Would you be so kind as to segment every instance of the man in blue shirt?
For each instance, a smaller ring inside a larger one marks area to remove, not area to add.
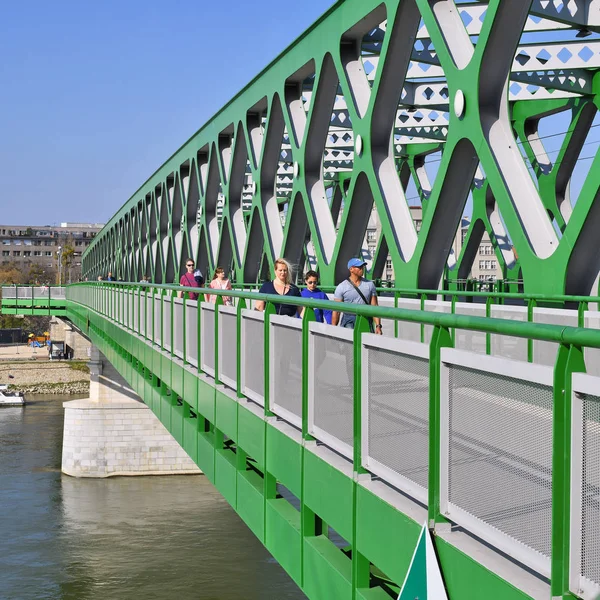
[[[373,282],[363,278],[364,268],[367,264],[361,259],[357,258],[353,258],[348,261],[349,277],[337,286],[334,293],[334,300],[338,302],[343,302],[359,304],[369,304],[373,306],[378,306],[377,294],[375,286]],[[353,329],[356,321],[356,315],[349,313],[344,313],[341,320],[341,326]],[[381,321],[379,317],[375,317],[371,320],[374,324],[374,333],[382,335],[382,330]],[[340,318],[340,312],[334,311],[332,317],[332,325],[338,325]]]
[[[307,287],[301,291],[302,297],[320,300],[328,300],[327,295],[317,287],[318,281],[318,275],[314,270],[310,270],[305,273],[304,279]],[[332,310],[314,309],[315,316],[317,322],[324,322],[331,325],[332,319]]]

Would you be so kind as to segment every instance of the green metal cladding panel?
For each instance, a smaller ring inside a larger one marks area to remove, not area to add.
[[[214,483],[217,488],[233,508],[236,509],[237,499],[237,479],[236,456],[231,450],[216,449],[215,456],[215,470]]]
[[[346,540],[352,543],[353,537],[353,520],[354,516],[353,495],[353,480],[310,451],[304,451],[304,481],[319,482],[318,485],[305,486],[303,500],[304,504],[317,514]]]
[[[301,445],[272,426],[267,425],[266,434],[266,470],[293,493],[297,498],[301,497],[302,481],[302,458],[303,450]]]
[[[238,405],[236,401],[231,398],[221,390],[217,389],[215,395],[215,405],[216,411],[215,426],[230,438],[236,440],[238,437]]]
[[[261,470],[264,470],[265,434],[265,429],[266,425],[264,419],[251,412],[244,404],[240,403],[238,406],[238,428],[237,439],[239,447],[254,459]]]
[[[264,481],[262,477],[252,470],[244,470],[237,473],[237,491],[236,510],[240,516],[261,542],[264,542],[265,510]]]
[[[277,559],[282,566],[300,587],[302,583],[302,553],[301,517],[299,511],[283,498],[267,500],[265,518],[265,546]]]
[[[341,553],[330,540],[323,536],[304,538],[304,591],[311,600],[326,600],[334,598],[341,600],[352,600],[352,565],[351,560]]]

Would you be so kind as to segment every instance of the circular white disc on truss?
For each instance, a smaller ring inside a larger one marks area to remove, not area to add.
[[[363,145],[363,141],[361,135],[357,135],[355,141],[355,152],[357,156],[361,156],[362,155]]]
[[[465,105],[465,98],[464,94],[462,90],[458,90],[455,95],[454,100],[454,112],[456,117],[460,118],[464,115]]]

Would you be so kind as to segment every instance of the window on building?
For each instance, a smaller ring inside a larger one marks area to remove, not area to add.
[[[367,231],[367,241],[370,242],[375,242],[376,240],[376,231]]]
[[[33,244],[32,240],[24,240],[24,245],[29,246],[33,245]]]
[[[20,256],[21,254],[21,252],[19,251],[13,251],[13,256]]]
[[[5,245],[10,245],[11,241],[7,239],[3,240],[2,239],[2,244]]]
[[[44,245],[47,246],[51,246],[55,243],[52,241],[47,241],[49,240],[45,241],[44,240]]]
[[[490,262],[490,267],[492,270],[496,270],[497,266],[497,261],[493,260],[491,261]]]
[[[479,268],[480,270],[484,270],[485,268],[485,261],[481,260],[479,262]]]
[[[22,245],[22,241],[20,240],[14,240],[14,245]]]
[[[23,255],[27,257],[31,256],[31,251],[24,251]]]
[[[75,241],[75,246],[80,246],[82,245],[82,241]]]
[[[10,251],[2,251],[2,256],[5,257],[10,256]]]
[[[42,252],[40,251],[34,251],[34,256],[42,256]]]
[[[479,249],[479,255],[484,255],[485,253],[485,248],[484,246],[480,246]]]
[[[44,256],[52,256],[52,251],[45,251],[44,254]]]

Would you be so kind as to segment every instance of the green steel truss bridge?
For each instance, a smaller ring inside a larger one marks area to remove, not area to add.
[[[148,273],[156,283],[175,283],[188,254],[205,271],[220,265],[233,272],[235,281],[249,283],[267,275],[275,257],[284,256],[294,264],[318,266],[323,284],[332,284],[344,277],[347,258],[366,251],[365,231],[374,206],[382,231],[371,268],[373,278],[380,276],[388,254],[401,287],[436,289],[442,278],[463,279],[468,276],[484,231],[488,231],[506,279],[522,280],[528,293],[596,294],[600,255],[594,248],[599,211],[596,198],[600,173],[593,137],[598,98],[596,71],[600,67],[599,0],[496,0],[488,3],[445,0],[347,0],[336,3],[327,13],[266,68],[158,169],[112,218],[83,258],[83,272],[91,279],[111,270],[124,280],[135,281]],[[450,251],[465,209],[472,210],[471,222],[458,257]],[[423,226],[417,231],[408,207],[412,204],[423,206]],[[583,187],[571,197],[572,184]]]
[[[94,282],[70,285],[65,289],[2,288],[4,314],[56,314],[68,317],[112,363],[309,598],[321,600],[507,599],[596,598],[600,584],[600,311],[589,310],[599,297],[555,297],[554,306],[572,305],[578,309],[547,307],[548,297],[456,292],[427,292],[417,299],[409,289],[381,297],[381,307],[350,305],[345,309],[359,315],[354,331],[317,323],[312,308],[333,308],[334,302],[290,298],[289,302],[308,307],[301,320],[275,314],[274,297],[246,291],[209,291],[234,296],[235,306],[176,297],[179,286]],[[370,334],[366,316],[382,316],[385,336]],[[267,301],[265,312],[251,310],[257,298]],[[426,530],[432,552],[418,541]]]
[[[310,599],[443,598],[457,599],[594,598],[600,590],[600,330],[598,287],[599,163],[596,140],[600,54],[600,0],[494,0],[486,3],[445,0],[345,0],[339,2],[252,81],[150,177],[105,226],[83,257],[83,271],[90,281],[110,271],[127,283],[149,274],[153,284],[90,282],[67,287],[66,293],[4,288],[2,312],[62,314],[73,321],[117,368]],[[283,256],[302,268],[317,267],[325,287],[344,279],[348,257],[369,254],[364,234],[374,213],[380,225],[379,245],[370,259],[370,276],[379,277],[389,254],[399,288],[381,299],[382,308],[350,306],[359,316],[355,332],[315,324],[312,308],[329,306],[323,302],[293,301],[308,308],[301,320],[276,316],[270,296],[264,313],[251,310],[258,295],[247,290],[270,271],[276,257]],[[188,255],[206,272],[224,265],[238,285],[234,307],[176,298],[177,282]],[[458,292],[454,284],[470,274],[484,232],[488,233],[506,280],[520,281],[522,294]],[[385,337],[370,335],[365,318],[377,313],[383,317]],[[452,250],[465,211],[472,214],[459,253]],[[422,226],[417,230],[409,207],[422,206]]]

